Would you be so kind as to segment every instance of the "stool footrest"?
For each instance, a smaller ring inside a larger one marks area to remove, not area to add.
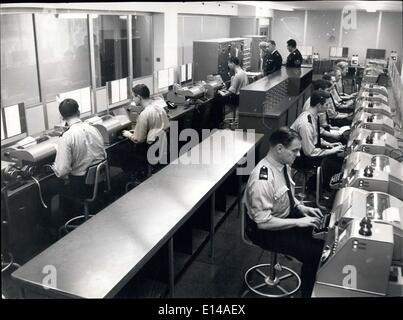
[[[299,289],[301,284],[301,280],[299,276],[296,272],[289,268],[276,263],[274,266],[271,264],[261,264],[254,266],[247,270],[244,277],[247,286],[249,290],[261,296],[270,297],[286,297],[290,296],[295,293]],[[297,285],[293,285],[292,290],[288,291],[281,286],[281,282],[286,280],[290,278],[295,278],[297,281]],[[263,277],[264,281],[256,285],[252,285],[251,281],[249,280],[249,276],[252,272],[254,271]],[[274,279],[264,273],[260,268],[265,268],[269,268],[270,274],[274,274]],[[282,292],[280,293],[271,293],[265,292],[260,288],[266,288],[266,290],[276,289]],[[279,277],[276,275],[276,271],[287,271],[287,273]]]

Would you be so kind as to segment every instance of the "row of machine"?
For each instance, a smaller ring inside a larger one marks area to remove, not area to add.
[[[321,261],[318,271],[313,295],[317,297],[342,297],[389,296],[403,296],[403,150],[399,148],[395,123],[392,118],[393,113],[389,105],[388,92],[385,87],[368,83],[363,85],[357,96],[354,119],[352,125],[345,158],[341,172],[332,178],[331,187],[337,191],[330,214],[326,216],[326,228],[314,235],[325,240]]]

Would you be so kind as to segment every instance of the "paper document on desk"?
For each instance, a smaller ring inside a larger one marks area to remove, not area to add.
[[[401,222],[401,217],[403,214],[403,208],[399,208],[393,207],[391,208],[389,208],[384,211],[384,220],[385,220],[389,222],[396,222],[400,224]]]
[[[339,131],[340,134],[344,133],[346,131],[351,129],[351,127],[349,126],[342,126],[344,127],[340,127],[338,131]]]
[[[32,145],[36,144],[36,139],[30,136],[27,137],[17,142],[16,145],[21,147],[26,148]]]

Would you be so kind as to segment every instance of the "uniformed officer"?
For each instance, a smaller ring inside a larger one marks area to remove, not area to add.
[[[334,89],[337,100],[337,102],[344,102],[347,108],[348,107],[353,106],[355,98],[355,95],[347,95],[345,94],[343,89],[343,85],[339,84],[342,83],[342,69],[338,67],[334,67],[332,71],[331,75],[334,76],[335,84]]]
[[[286,67],[301,67],[302,61],[303,60],[302,56],[300,52],[296,47],[297,47],[296,41],[293,39],[291,39],[287,41],[287,48],[290,53],[287,58],[286,65]]]
[[[319,113],[320,135],[325,139],[330,142],[334,142],[339,141],[346,145],[347,141],[344,141],[343,132],[346,130],[340,130],[340,127],[330,125],[330,120],[326,111],[322,113]],[[332,82],[321,79],[312,82],[312,87],[314,91],[316,90],[323,91],[328,93],[332,86]],[[304,104],[303,111],[308,111],[310,108],[310,104],[311,98],[309,97]],[[331,102],[328,98],[326,103],[327,107]]]
[[[268,75],[277,71],[281,69],[282,61],[282,57],[276,48],[276,44],[274,40],[269,40],[267,43],[267,49],[266,49],[268,53],[265,57],[264,69],[263,70],[264,75]]]
[[[331,103],[329,103],[327,111],[331,124],[339,127],[346,126],[350,126],[353,118],[353,114],[351,111],[351,107],[348,107],[345,103],[341,102],[340,103],[336,101],[335,90],[334,88],[335,84],[335,76],[331,74],[326,74],[321,78],[331,82],[333,86],[329,89],[330,95],[330,99]]]
[[[301,292],[303,297],[310,297],[311,295],[322,250],[323,242],[312,237],[312,227],[318,226],[322,214],[319,209],[305,206],[294,197],[294,183],[289,176],[290,166],[299,154],[301,147],[301,142],[298,133],[286,127],[282,127],[274,132],[269,139],[270,148],[266,157],[259,162],[250,175],[245,191],[243,200],[247,211],[247,235],[255,242],[268,250],[293,256],[302,262],[301,277]]]
[[[150,99],[150,92],[147,86],[143,84],[138,84],[133,88],[134,100],[135,104],[141,106],[143,110],[138,117],[134,130],[130,131],[124,130],[122,133],[123,136],[130,139],[135,143],[141,143],[146,142],[147,144],[151,144],[157,140],[157,138],[164,134],[169,127],[169,120],[166,112],[164,108]]]
[[[301,113],[292,125],[291,128],[298,132],[302,140],[302,149],[301,156],[296,160],[295,165],[296,168],[311,168],[322,165],[324,186],[329,191],[329,183],[332,175],[340,171],[343,159],[340,157],[336,156],[336,154],[344,151],[344,146],[339,142],[330,143],[323,139],[321,139],[319,127],[320,127],[318,114],[326,111],[327,107],[326,102],[329,97],[328,93],[321,91],[313,91],[311,96],[310,107],[308,110]],[[312,184],[307,185],[312,188]]]

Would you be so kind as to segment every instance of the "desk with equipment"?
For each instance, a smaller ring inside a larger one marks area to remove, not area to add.
[[[254,152],[263,135],[249,135],[227,130],[218,130],[198,145],[180,157],[178,164],[172,163],[137,187],[116,201],[17,270],[12,275],[21,285],[26,290],[34,292],[42,296],[61,297],[105,298],[116,296],[119,291],[144,265],[151,257],[167,243],[168,247],[169,286],[172,297],[174,294],[175,267],[174,262],[174,238],[177,231],[194,213],[197,208],[207,201],[211,202],[210,219],[211,226],[210,233],[212,256],[215,224],[215,191],[237,168],[237,164],[247,153]],[[57,271],[57,283],[43,287],[43,267],[47,265],[53,265]],[[192,153],[199,155],[213,155],[214,163],[207,165],[188,165],[192,160]],[[222,140],[227,141],[223,150]]]
[[[312,78],[312,68],[283,68],[241,89],[240,93],[239,114],[239,128],[245,129],[250,128],[254,128],[257,132],[265,134],[266,139],[262,144],[260,157],[264,157],[268,150],[268,138],[274,130],[282,126],[290,126],[302,111],[303,105],[310,94]]]
[[[332,177],[331,187],[338,189],[330,214],[326,217],[327,224],[325,232],[320,235],[325,241],[314,289],[313,297],[358,297],[403,296],[403,166],[402,161],[403,151],[399,145],[395,133],[394,123],[389,114],[384,111],[389,111],[387,91],[382,87],[364,83],[362,89],[357,98],[359,102],[348,143],[348,150],[352,151],[345,159],[341,173]],[[375,104],[368,93],[375,89],[380,99]],[[356,124],[368,118],[372,113],[374,118],[364,124]]]

